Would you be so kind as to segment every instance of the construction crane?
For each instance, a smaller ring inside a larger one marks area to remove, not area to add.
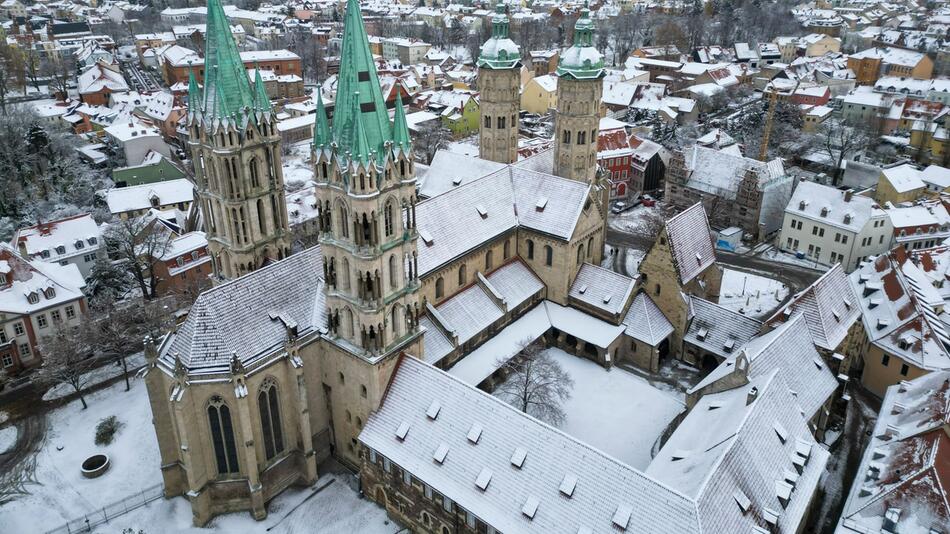
[[[758,161],[766,161],[770,135],[773,127],[775,113],[777,106],[777,99],[778,91],[773,81],[766,86],[766,90],[770,85],[772,88],[769,101],[769,105],[758,157]],[[799,79],[792,91],[792,96],[796,92],[800,83]]]

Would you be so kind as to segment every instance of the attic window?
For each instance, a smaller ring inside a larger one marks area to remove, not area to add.
[[[582,294],[584,294],[587,290],[588,286],[586,285],[582,285],[579,289],[579,293]]]
[[[545,208],[548,201],[547,197],[542,197],[537,201],[536,206],[536,210],[539,211],[543,211]]]
[[[702,263],[702,255],[698,253],[697,253],[695,257],[696,257],[697,263],[700,264]]]
[[[443,464],[449,450],[448,445],[443,442],[439,444],[439,445],[433,454],[433,458],[438,464]]]
[[[485,491],[489,484],[492,477],[492,471],[486,468],[483,468],[477,477],[475,483],[477,487],[483,491]]]
[[[626,530],[628,524],[632,513],[632,509],[629,505],[621,504],[617,509],[612,519],[613,524],[623,530]]]
[[[723,348],[725,352],[730,353],[734,350],[735,344],[735,340],[733,339],[729,339],[724,343]]]
[[[822,360],[819,358],[814,358],[813,362],[818,370],[822,369],[824,364]]]
[[[515,450],[510,459],[511,464],[519,469],[523,466],[527,453],[526,449],[522,447],[515,448]]]
[[[787,430],[783,427],[779,421],[774,421],[773,428],[781,442],[784,444],[787,440],[788,434]]]
[[[604,304],[608,304],[610,301],[612,297],[612,295],[610,294],[608,294],[603,297],[603,302]]]
[[[476,204],[475,208],[479,214],[483,219],[487,218],[488,214],[488,213],[484,205],[480,204]]]
[[[763,516],[767,523],[773,526],[777,524],[778,519],[780,515],[779,513],[767,508],[763,512]]]
[[[689,456],[689,452],[685,450],[681,449],[675,449],[671,455],[671,461],[679,461],[684,459]]]
[[[784,481],[776,481],[775,485],[776,491],[776,495],[783,507],[787,507],[793,490],[793,486]]]
[[[825,217],[828,215],[829,209],[828,207],[822,207],[820,214],[821,217]]]
[[[697,332],[696,337],[699,341],[704,341],[706,338],[708,334],[708,330],[706,328],[702,328]]]
[[[564,477],[559,487],[559,491],[564,495],[568,497],[571,497],[576,486],[577,480],[576,476],[568,472]]]
[[[870,299],[869,302],[869,309],[872,309],[880,305],[880,299]]]
[[[427,230],[421,229],[419,231],[419,235],[422,239],[426,246],[431,246],[433,243],[433,237]]]
[[[743,514],[747,512],[750,509],[751,503],[750,499],[740,490],[736,490],[733,494],[735,500]]]
[[[434,400],[427,409],[426,414],[428,418],[432,420],[436,420],[438,416],[441,409],[440,401]]]
[[[535,497],[529,495],[523,506],[521,511],[524,515],[530,519],[533,519],[539,505],[539,500]]]
[[[885,328],[889,325],[889,321],[885,319],[878,319],[877,324],[877,329],[880,330]]]
[[[806,201],[803,200],[799,202],[799,210],[803,210],[805,209],[807,204]]]
[[[50,287],[51,288],[48,288],[43,291],[46,298],[48,299],[52,299],[54,298],[56,294],[54,288]]]
[[[837,322],[840,322],[841,318],[841,316],[839,312],[838,311],[834,311],[832,312],[833,316]]]
[[[847,310],[850,310],[852,305],[852,301],[851,303],[850,299],[844,299],[844,304]]]
[[[397,429],[396,432],[396,437],[401,441],[405,440],[407,434],[410,428],[410,424],[404,420]]]
[[[850,224],[852,220],[852,215],[850,214],[846,214],[844,217],[844,224]]]
[[[472,425],[467,435],[467,439],[473,444],[477,444],[478,441],[482,432],[482,426],[477,422]]]
[[[453,185],[456,186],[460,185],[462,181],[462,179],[461,177],[457,177],[453,179]]]
[[[796,454],[806,459],[810,457],[812,446],[810,442],[799,439],[796,442]]]
[[[31,292],[27,295],[27,299],[29,303],[34,304],[38,303],[39,301],[39,297],[37,293],[35,292]]]

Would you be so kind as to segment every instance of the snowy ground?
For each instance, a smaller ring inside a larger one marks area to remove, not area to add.
[[[685,409],[684,405],[669,393],[654,388],[643,378],[616,367],[609,371],[590,361],[567,353],[557,348],[548,348],[548,352],[574,380],[574,388],[571,397],[563,406],[567,418],[560,428],[568,434],[603,451],[637,469],[645,470],[651,459],[651,449],[655,441],[672,420]]]
[[[97,368],[89,372],[84,374],[84,382],[88,387],[100,383],[121,375],[123,372],[122,366],[110,363]],[[43,395],[43,399],[47,401],[64,397],[76,392],[70,385],[63,383],[52,387]],[[145,365],[145,357],[143,352],[140,352],[127,357],[127,366],[129,370],[130,376],[138,369]]]
[[[776,280],[760,276],[732,270],[724,269],[719,304],[730,309],[754,318],[762,318],[771,313],[788,295],[788,287]]]
[[[9,426],[0,430],[0,454],[4,453],[12,447],[16,441],[19,432],[15,426]]]
[[[773,247],[761,253],[761,257],[777,262],[796,265],[810,268],[821,271],[825,271],[827,267],[826,265],[818,264],[815,261],[808,258],[798,258],[793,254],[782,251]]]
[[[665,218],[663,210],[660,203],[652,207],[648,207],[641,205],[619,214],[615,214],[611,213],[608,219],[608,223],[610,227],[616,230],[627,232],[636,232],[647,218],[652,217],[658,217]]]
[[[305,141],[294,144],[290,148],[291,154],[282,158],[282,170],[285,183],[291,185],[302,184],[313,179],[313,169],[310,160],[310,141]]]
[[[47,435],[41,450],[35,458],[35,470],[24,488],[29,494],[0,506],[0,532],[43,532],[161,482],[159,454],[144,382],[136,377],[129,393],[122,382],[88,396],[89,409],[82,410],[79,402],[75,401],[49,414]],[[257,523],[246,513],[231,514],[216,519],[208,529],[191,528],[191,510],[185,498],[156,501],[99,527],[95,532],[114,534],[125,528],[143,529],[149,534],[188,532],[198,533],[221,532],[263,533],[312,492],[308,489],[287,491],[271,503],[269,519]],[[309,500],[270,532],[286,533],[309,532],[333,533],[350,532],[388,534],[399,530],[398,526],[386,523],[385,512],[369,501],[360,499],[341,478],[315,497]],[[98,479],[85,479],[80,474],[79,465],[83,459],[96,452],[109,454],[112,468]],[[123,424],[111,445],[102,447],[93,444],[97,421],[115,414]]]
[[[457,141],[452,141],[447,144],[446,149],[447,150],[453,153],[461,154],[476,157],[478,157],[479,148],[478,145],[478,135],[474,135],[469,137],[461,139]]]

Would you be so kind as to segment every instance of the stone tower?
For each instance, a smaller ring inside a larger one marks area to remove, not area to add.
[[[480,119],[479,154],[480,158],[507,164],[517,160],[519,114],[520,106],[520,70],[522,65],[519,47],[508,37],[509,23],[504,4],[498,2],[492,21],[492,35],[482,47],[477,63],[478,69],[478,88],[480,92]]]
[[[565,178],[591,183],[595,180],[596,170],[597,141],[600,117],[600,105],[602,97],[602,79],[605,75],[603,55],[592,45],[594,26],[589,14],[589,10],[585,7],[575,25],[574,44],[561,55],[557,71],[558,79],[557,92],[557,110],[555,122],[555,157],[553,173]]]
[[[290,253],[288,223],[281,166],[280,140],[272,107],[259,72],[253,84],[249,80],[219,0],[209,0],[203,90],[199,87],[192,71],[190,75],[188,112],[189,144],[194,164],[199,204],[217,277],[234,278],[258,268],[272,260],[281,259]]]
[[[329,340],[344,349],[371,358],[391,353],[419,335],[417,294],[419,283],[416,254],[415,189],[414,167],[407,124],[401,98],[397,100],[394,122],[390,123],[357,0],[347,0],[341,55],[348,59],[341,64],[333,126],[329,127],[322,97],[318,96],[313,151],[321,246],[323,251],[327,297]]]

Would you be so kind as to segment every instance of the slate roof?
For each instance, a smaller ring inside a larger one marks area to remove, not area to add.
[[[666,221],[665,226],[674,264],[682,284],[686,284],[707,268],[715,263],[716,258],[708,221],[705,211],[701,203],[697,203]]]
[[[287,329],[278,314],[296,323],[298,336],[325,331],[325,297],[321,248],[316,246],[201,293],[193,305],[186,319],[163,343],[160,354],[161,360],[173,368],[177,356],[190,374],[226,372],[233,353],[246,366],[270,355],[280,348],[287,339]]]
[[[417,246],[419,270],[423,276],[484,243],[520,225],[565,241],[570,238],[588,199],[590,186],[583,183],[507,165],[502,169],[419,203],[416,208],[420,238]],[[431,168],[426,179],[431,179]],[[543,207],[538,206],[544,199]]]
[[[614,529],[612,521],[619,508],[629,509],[631,530],[637,532],[673,532],[685,534],[701,532],[696,505],[690,499],[607,455],[515,409],[501,401],[419,360],[404,356],[394,373],[380,409],[371,414],[359,438],[361,442],[444,495],[450,496],[457,505],[502,532],[575,533],[589,531],[605,532]],[[493,474],[485,491],[474,484],[483,469],[489,469]],[[533,497],[539,504],[532,520],[522,513],[522,506]],[[558,492],[566,476],[577,478],[570,497]],[[475,444],[466,438],[474,423],[484,428]],[[449,449],[443,463],[433,461],[433,451],[443,445]],[[519,447],[527,453],[519,469],[512,464],[512,457]],[[434,400],[442,406],[435,420],[425,414]],[[395,431],[405,423],[409,428],[404,440],[397,439]]]
[[[835,351],[845,338],[850,328],[859,318],[861,314],[857,296],[848,282],[848,278],[840,264],[836,264],[810,286],[792,297],[788,304],[765,322],[773,327],[800,313],[803,314],[806,323],[816,346],[829,351]]]
[[[626,335],[655,347],[672,333],[674,329],[672,325],[666,318],[658,307],[646,293],[640,292],[634,299],[622,322],[626,327],[625,331]]]
[[[703,397],[679,426],[648,467],[646,473],[697,500],[705,533],[754,533],[756,525],[768,533],[767,510],[778,512],[778,532],[798,532],[830,454],[816,443],[787,386],[776,369],[743,386]],[[778,496],[779,486],[787,484],[790,477],[794,480],[790,500],[784,507]],[[800,449],[810,457],[799,475],[794,462]],[[748,511],[743,511],[739,501],[748,502]],[[748,402],[750,393],[755,394],[753,402]]]
[[[624,309],[634,288],[634,279],[604,268],[585,262],[581,267],[569,291],[569,297],[609,314],[614,315],[621,313]]]
[[[888,509],[900,510],[895,531],[904,534],[925,534],[942,531],[950,522],[950,506],[947,493],[950,479],[950,439],[943,428],[950,422],[950,372],[935,372],[888,388],[871,437],[843,509],[837,532],[841,534],[872,531],[880,526]]]
[[[683,341],[702,348],[707,351],[727,359],[755,336],[761,328],[761,322],[700,298],[689,296],[689,301],[691,316],[689,325]],[[727,343],[733,347],[731,351],[726,349]]]
[[[432,161],[419,189],[419,194],[424,197],[434,197],[459,186],[481,178],[486,175],[504,168],[504,164],[446,150],[439,150]]]

